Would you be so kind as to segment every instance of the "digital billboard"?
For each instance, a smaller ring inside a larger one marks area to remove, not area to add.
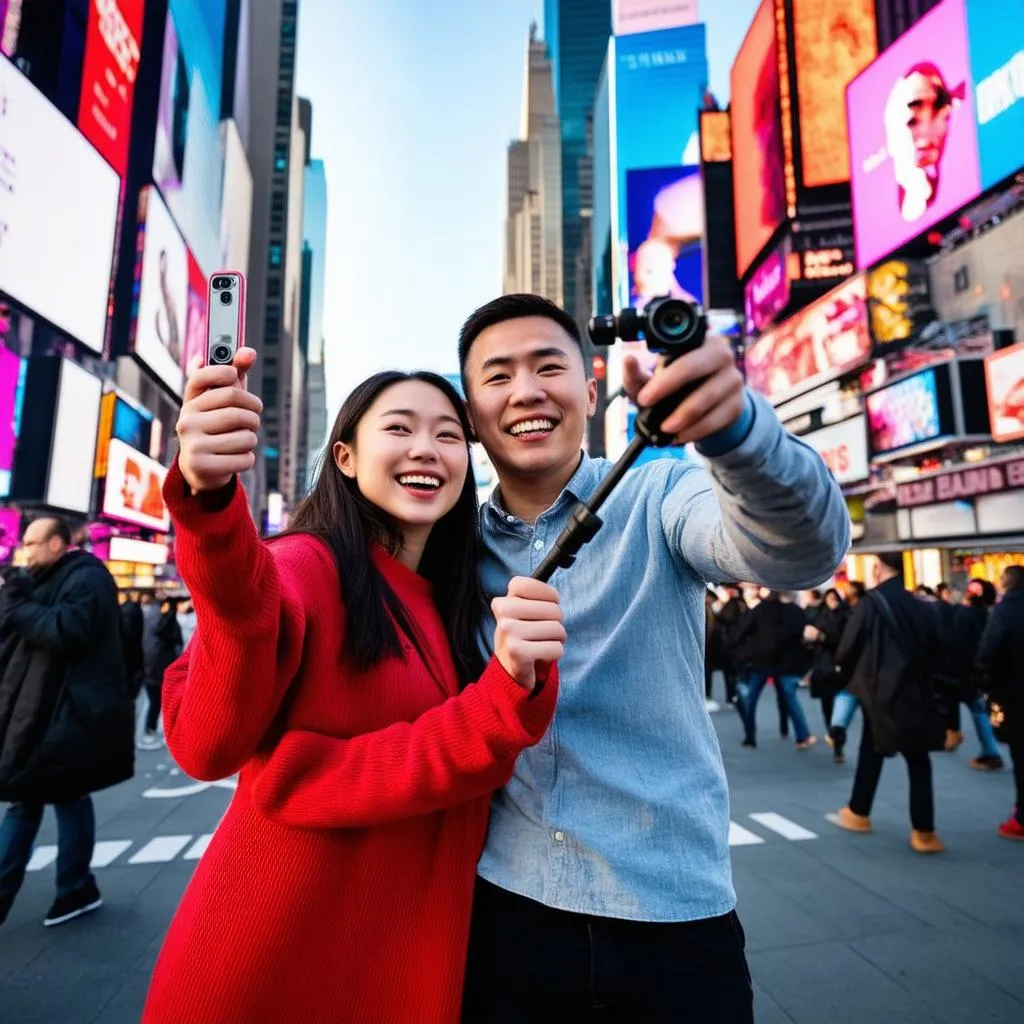
[[[103,384],[100,379],[77,364],[63,358],[61,363],[46,489],[43,501],[49,506],[85,515],[90,512],[97,431]]]
[[[700,159],[698,117],[708,79],[704,24],[633,34],[614,39],[610,53],[614,60],[614,155],[617,185],[613,205],[613,235],[618,243],[614,267],[615,309],[628,305],[629,294],[628,254],[629,250],[628,172],[642,169],[697,166]]]
[[[121,178],[75,127],[4,57],[0,57],[0,290],[97,354],[104,346]]]
[[[160,532],[167,532],[170,527],[170,516],[163,499],[162,488],[168,469],[161,464],[116,439],[110,441],[108,467],[102,509],[102,515]]]
[[[21,524],[21,512],[15,508],[0,508],[0,565],[7,565],[12,559],[19,545]],[[0,0],[0,10],[4,3]]]
[[[772,323],[790,300],[790,282],[786,264],[786,256],[783,248],[775,248],[762,262],[753,273],[744,290],[744,296],[747,334],[753,334],[759,332]]]
[[[855,243],[858,266],[862,268],[875,262],[961,208],[980,192],[974,97],[968,59],[964,0],[945,0],[916,23],[847,87],[847,101]]]
[[[145,0],[90,0],[88,15],[78,119],[78,127],[123,179],[127,170],[134,91],[140,57]]]
[[[190,248],[207,276],[219,268],[221,207],[223,164],[219,133],[226,0],[170,0],[166,21],[153,167],[153,179]]]
[[[780,106],[780,89],[774,0],[763,0],[741,46],[731,71],[731,116],[736,232],[737,274],[743,276],[786,216],[783,139]]]
[[[1024,342],[995,352],[985,358],[985,367],[990,419],[993,440],[1000,443],[1024,439]]]
[[[7,347],[0,347],[0,498],[7,497],[10,492],[11,477],[13,469],[15,447],[17,440],[20,415],[20,405],[24,392],[26,362]]]
[[[793,33],[797,87],[796,92],[801,142],[800,149],[803,186],[809,188],[846,182],[849,178],[845,93],[846,85],[876,57],[877,45],[874,0],[793,0]]]
[[[865,281],[863,275],[858,275],[833,290],[751,344],[746,351],[745,362],[748,384],[778,404],[798,390],[806,391],[859,367],[870,359],[872,349],[868,323]]]
[[[975,85],[976,112],[982,189],[987,189],[1024,166],[1024,152],[1020,141],[1024,138],[1024,6],[1018,3],[1015,15],[1009,15],[1004,5],[990,0],[967,0],[967,19],[972,75]]]
[[[188,253],[188,292],[185,339],[181,355],[181,368],[186,377],[190,366],[194,359],[205,356],[207,337],[208,306],[207,281],[194,257]]]
[[[830,425],[809,434],[803,435],[802,439],[817,451],[839,484],[851,484],[867,479],[870,474],[869,458],[865,416],[861,414],[844,421]]]
[[[702,162],[707,164],[728,162],[732,160],[731,137],[731,121],[729,111],[700,111],[699,123]]]
[[[699,21],[698,0],[612,0],[612,31],[614,35],[619,36],[642,32],[648,32],[694,24]]]
[[[702,275],[703,203],[699,167],[672,167],[627,171],[627,206],[629,289],[629,304],[643,309],[652,298],[667,295],[689,301],[702,302]]]
[[[140,192],[139,216],[144,232],[141,271],[133,346],[133,353],[152,370],[175,395],[181,395],[183,387],[182,363],[188,314],[189,264],[188,250],[159,194],[150,186]]]
[[[926,370],[869,394],[866,399],[870,445],[874,454],[885,454],[914,445],[938,439],[953,432],[948,370],[947,366]]]

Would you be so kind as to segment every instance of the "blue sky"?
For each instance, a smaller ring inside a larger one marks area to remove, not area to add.
[[[460,323],[475,307],[498,294],[501,287],[506,146],[518,131],[529,21],[542,22],[543,0],[399,0],[341,3],[336,0],[303,0],[300,9],[296,90],[313,102],[312,155],[324,159],[327,174],[328,210],[324,329],[330,416],[353,385],[382,367],[425,368],[446,372],[456,369],[455,344]],[[758,0],[705,0],[711,87],[723,101],[727,97],[729,66],[756,8]]]

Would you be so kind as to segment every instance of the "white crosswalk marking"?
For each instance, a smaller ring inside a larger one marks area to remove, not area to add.
[[[192,835],[174,835],[170,836],[160,836],[152,839],[129,859],[129,863],[137,864],[165,863],[174,859],[192,839]]]
[[[751,819],[764,827],[790,841],[802,841],[818,838],[817,834],[801,826],[787,818],[774,812],[761,812],[748,815]]]
[[[90,867],[95,868],[108,866],[122,854],[132,846],[131,841],[122,840],[102,841],[96,843]]]
[[[35,848],[27,866],[27,871],[36,871],[44,869],[56,860],[58,849],[56,845],[40,845]]]
[[[209,844],[213,837],[212,833],[199,836],[195,843],[187,850],[183,856],[183,860],[198,860],[205,852]]]
[[[728,841],[730,847],[734,846],[757,845],[764,843],[764,839],[735,822],[730,821],[729,826],[729,836]]]

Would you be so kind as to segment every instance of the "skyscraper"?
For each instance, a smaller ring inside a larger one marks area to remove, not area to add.
[[[532,24],[530,30],[525,66],[521,137],[509,144],[508,162],[507,248],[504,285],[506,292],[524,291],[541,294],[562,305],[564,299],[562,237],[562,175],[560,133],[555,107],[552,68],[545,43],[538,37],[537,24]]]
[[[545,0],[544,33],[553,67],[556,108],[561,128],[562,164],[562,231],[564,294],[570,310],[581,323],[591,316],[588,254],[583,248],[584,235],[589,233],[590,210],[588,196],[592,194],[592,165],[588,150],[588,119],[592,111],[599,78],[611,32],[611,0]]]

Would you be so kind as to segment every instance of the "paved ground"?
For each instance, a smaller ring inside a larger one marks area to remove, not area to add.
[[[983,775],[968,769],[970,742],[956,755],[935,756],[939,829],[950,850],[944,857],[924,858],[909,851],[905,772],[900,762],[886,767],[874,815],[875,835],[851,836],[834,829],[823,816],[846,802],[853,766],[836,767],[824,745],[804,754],[779,739],[770,693],[763,702],[759,750],[742,750],[738,717],[728,709],[715,716],[732,785],[732,836],[735,876],[757,990],[759,1024],[817,1024],[828,1019],[840,1024],[971,1024],[1024,1021],[1024,847],[998,839],[993,831],[1013,802],[1009,773]],[[24,888],[0,937],[0,1020],[29,1024],[137,1024],[150,972],[167,924],[197,859],[231,796],[227,788],[201,786],[176,773],[165,754],[140,754],[137,779],[98,797],[97,876],[106,904],[98,913],[56,929],[43,929],[40,922],[52,898],[53,821],[48,817]],[[815,706],[808,711],[814,724],[820,717]]]

